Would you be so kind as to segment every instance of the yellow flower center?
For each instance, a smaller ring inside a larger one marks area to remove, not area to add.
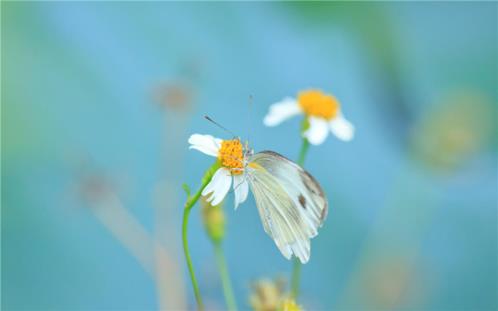
[[[309,90],[298,93],[298,103],[306,115],[324,118],[330,120],[336,116],[340,108],[339,102],[334,96],[326,94],[319,90]]]
[[[239,139],[235,139],[231,140],[223,140],[221,147],[218,153],[218,158],[221,164],[225,167],[230,169],[232,173],[237,175],[243,173],[243,148],[242,144]]]

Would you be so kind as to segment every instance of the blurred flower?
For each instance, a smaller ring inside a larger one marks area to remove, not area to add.
[[[417,267],[412,258],[401,255],[390,257],[382,257],[378,259],[372,258],[365,268],[360,282],[361,286],[359,290],[364,296],[361,300],[366,302],[367,304],[375,309],[386,310],[390,310],[403,309],[407,302],[422,299],[422,290],[420,278],[425,272]]]
[[[311,144],[318,145],[324,142],[328,135],[329,130],[341,140],[348,141],[352,139],[354,135],[354,128],[352,124],[344,118],[338,101],[335,96],[321,92],[323,91],[311,89],[299,93],[297,99],[288,97],[270,106],[269,112],[264,119],[265,126],[275,126],[288,119],[299,114],[303,114],[307,117],[308,124],[307,128],[303,129],[303,136],[308,139]]]
[[[100,201],[104,199],[109,195],[113,193],[113,187],[111,183],[104,175],[97,173],[91,173],[81,176],[78,185],[78,192],[80,196],[85,202],[90,203],[95,203]]]
[[[209,135],[192,134],[188,141],[192,145],[188,148],[198,150],[205,154],[218,158],[221,167],[217,169],[208,185],[202,190],[202,196],[206,196],[211,195],[205,199],[214,206],[222,202],[229,191],[233,178],[233,187],[235,195],[235,209],[241,203],[245,201],[248,195],[249,186],[243,175],[245,158],[242,144],[239,139],[227,140],[222,140]]]
[[[435,110],[430,112],[413,130],[412,143],[412,147],[415,155],[426,163],[434,167],[441,169],[452,169],[462,164],[481,149],[491,134],[493,127],[492,117],[494,113],[492,109],[489,101],[480,94],[459,91],[455,93],[451,93],[442,99]]]
[[[285,299],[281,304],[280,310],[283,311],[302,311],[303,309],[292,299]]]
[[[201,199],[202,213],[202,217],[205,229],[209,237],[214,242],[221,242],[224,236],[225,232],[225,218],[224,213],[222,208],[223,200],[220,204],[213,206],[204,197]]]
[[[155,88],[153,95],[155,100],[159,105],[170,108],[179,111],[189,110],[187,109],[190,108],[194,95],[192,88],[188,83],[176,82],[171,82],[167,83],[163,83]]]
[[[261,279],[253,284],[253,292],[249,298],[249,302],[252,308],[256,311],[275,311],[279,309],[285,296],[284,290],[285,286],[285,282],[281,279],[273,280],[265,279]]]
[[[169,249],[164,246],[144,227],[133,213],[126,208],[116,189],[114,180],[95,167],[92,161],[78,154],[75,161],[74,157],[68,158],[75,163],[76,189],[78,197],[104,227],[137,261],[143,268],[157,283],[161,309],[174,310],[184,310],[186,305],[183,284],[183,276],[177,271],[181,271],[178,264],[175,260],[175,251],[168,243]]]
[[[185,59],[178,61],[178,66],[172,70],[174,70],[173,77],[172,75],[167,81],[161,81],[153,88],[152,92],[153,100],[163,108],[168,108],[168,110],[183,113],[187,112],[193,105],[198,94],[199,86],[205,71],[205,65],[202,55],[201,57],[194,55],[185,55]]]

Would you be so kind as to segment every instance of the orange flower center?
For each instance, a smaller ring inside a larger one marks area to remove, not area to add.
[[[243,146],[239,139],[234,139],[232,140],[223,140],[221,147],[218,153],[218,158],[222,165],[223,166],[230,169],[231,173],[237,175],[242,174],[244,165],[243,160]]]
[[[319,90],[309,90],[298,93],[298,103],[306,115],[324,118],[330,120],[336,116],[340,108],[339,102],[334,96],[326,94]]]

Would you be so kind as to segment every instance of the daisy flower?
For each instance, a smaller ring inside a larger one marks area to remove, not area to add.
[[[354,126],[344,118],[338,100],[332,95],[326,94],[319,90],[311,89],[299,93],[297,99],[289,97],[285,98],[281,101],[271,105],[268,113],[264,119],[264,124],[271,127],[275,126],[292,117],[301,114],[305,115],[310,125],[304,130],[303,135],[312,145],[318,145],[324,142],[330,130],[335,136],[344,141],[350,141],[354,135]]]
[[[189,149],[195,149],[207,155],[215,157],[218,159],[221,167],[216,171],[208,185],[203,189],[202,194],[210,204],[214,206],[221,203],[233,185],[235,208],[246,200],[248,195],[249,187],[247,180],[243,177],[243,172],[245,164],[244,148],[239,139],[225,140],[219,139],[209,135],[192,134],[188,141],[190,145]]]

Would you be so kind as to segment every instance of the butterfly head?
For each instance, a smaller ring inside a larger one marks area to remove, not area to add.
[[[254,149],[253,149],[249,146],[249,142],[247,141],[245,142],[244,153],[245,159],[247,159],[251,156],[254,155]]]

